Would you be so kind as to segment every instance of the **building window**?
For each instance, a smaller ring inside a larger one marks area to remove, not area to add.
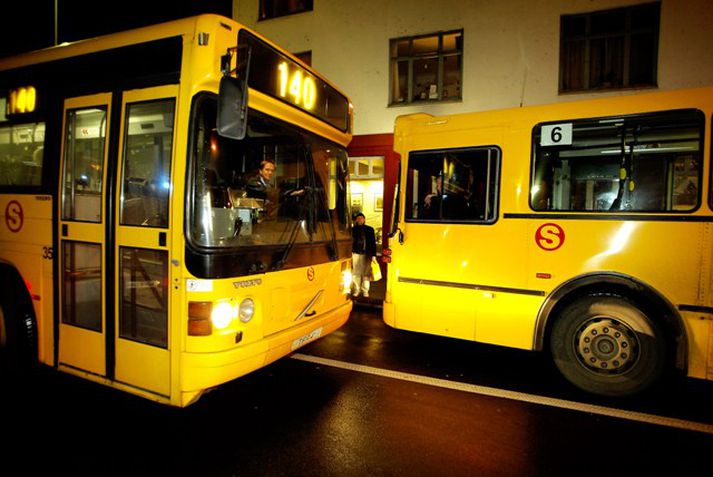
[[[372,157],[349,157],[349,174],[352,179],[383,179],[384,173],[384,156],[374,156]]]
[[[561,16],[560,75],[560,84],[559,89],[561,93],[634,87],[657,86],[657,65],[660,13],[660,3],[648,4],[583,14]]]
[[[265,20],[314,10],[313,9],[313,0],[260,0],[259,20]]]
[[[309,50],[308,51],[293,53],[293,55],[303,62],[308,66],[312,66],[312,52],[313,51]]]
[[[462,87],[463,30],[394,39],[390,41],[391,82],[390,105],[407,104],[417,102],[427,102],[462,99]]]

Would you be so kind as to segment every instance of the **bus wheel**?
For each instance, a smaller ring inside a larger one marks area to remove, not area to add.
[[[37,362],[36,328],[33,316],[29,313],[23,311],[21,306],[7,298],[8,292],[4,292],[6,298],[0,301],[0,370],[15,373],[19,372],[23,374],[32,371]]]
[[[611,295],[591,295],[567,305],[555,321],[550,338],[551,351],[555,362],[561,373],[572,383],[583,390],[600,395],[620,397],[637,394],[651,387],[662,374],[666,365],[666,343],[660,328],[638,307],[623,297]]]

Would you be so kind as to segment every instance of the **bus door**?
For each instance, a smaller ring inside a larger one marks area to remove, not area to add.
[[[116,198],[115,289],[116,305],[115,380],[165,396],[170,395],[170,312],[169,287],[171,271],[171,226],[170,222],[171,170],[175,139],[176,85],[123,92],[121,130],[118,158]]]
[[[107,135],[111,113],[111,93],[67,99],[64,108],[59,221],[60,319],[59,328],[59,364],[101,376],[106,376],[106,340],[105,305],[106,296],[103,284],[105,279],[105,257],[107,252],[105,203],[106,165],[108,150]]]
[[[476,336],[476,326],[479,310],[486,304],[482,297],[492,295],[491,285],[496,285],[502,272],[497,252],[503,239],[493,232],[497,218],[497,195],[500,155],[499,148],[487,146],[410,152],[406,172],[404,222],[401,227],[405,237],[403,243],[394,245],[394,263],[398,272],[397,285],[402,297],[396,301],[396,327],[473,340]]]

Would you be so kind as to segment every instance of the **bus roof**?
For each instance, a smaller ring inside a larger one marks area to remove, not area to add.
[[[23,67],[41,63],[73,57],[119,47],[132,45],[158,39],[168,38],[189,33],[195,30],[195,26],[199,19],[208,19],[212,21],[218,20],[232,23],[231,27],[237,25],[234,21],[215,15],[201,15],[148,26],[109,34],[87,39],[70,42],[5,58],[0,58],[0,71]]]
[[[322,75],[304,62],[265,37],[229,18],[214,14],[204,14],[147,26],[67,43],[3,58],[0,58],[0,72],[48,62],[146,42],[156,40],[184,35],[193,35],[199,29],[211,30],[219,28],[224,28],[228,30],[235,30],[236,36],[235,41],[237,45],[237,30],[244,29],[285,54],[348,98],[343,91]]]
[[[449,115],[434,115],[423,113],[408,114],[397,117],[395,121],[396,134],[419,134],[441,130],[472,129],[482,127],[490,127],[506,126],[519,121],[536,123],[541,122],[572,119],[580,117],[601,117],[632,114],[687,108],[698,108],[713,109],[713,86],[665,91],[651,91],[589,99],[503,109],[468,112]]]

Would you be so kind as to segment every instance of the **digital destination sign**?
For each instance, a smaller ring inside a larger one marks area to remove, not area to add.
[[[240,30],[238,44],[239,55],[238,64],[246,64],[245,54],[250,50],[250,62],[248,78],[249,87],[290,104],[345,132],[349,129],[349,101],[341,93],[298,63],[245,30]]]
[[[31,86],[27,86],[10,90],[8,93],[8,97],[6,103],[6,110],[7,116],[30,113],[34,112],[36,108],[36,89]]]

